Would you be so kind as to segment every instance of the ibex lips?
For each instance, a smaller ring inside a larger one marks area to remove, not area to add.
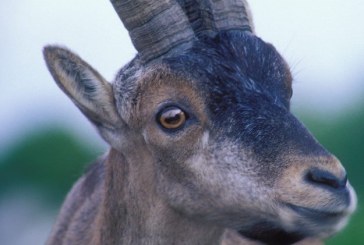
[[[317,220],[324,220],[322,221],[331,220],[337,218],[341,218],[344,214],[345,216],[345,212],[335,212],[328,210],[322,210],[314,209],[306,207],[298,206],[291,204],[286,204],[286,205],[298,214],[307,218]]]

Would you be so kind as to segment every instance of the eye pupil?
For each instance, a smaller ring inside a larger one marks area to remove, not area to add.
[[[174,129],[178,128],[182,126],[186,120],[186,116],[184,112],[181,109],[172,107],[174,108],[168,108],[163,111],[160,116],[159,119],[160,124],[165,128],[170,129]]]
[[[164,119],[165,121],[165,123],[170,124],[179,124],[177,123],[181,120],[182,114],[181,116],[182,112],[180,110],[176,109],[172,110],[171,110],[165,113],[166,114]]]

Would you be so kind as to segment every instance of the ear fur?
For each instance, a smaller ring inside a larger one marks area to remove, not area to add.
[[[46,46],[43,51],[44,57],[49,70],[57,84],[84,114],[98,129],[105,140],[109,142],[111,135],[116,133],[116,130],[124,126],[124,124],[117,112],[115,105],[111,84],[106,81],[99,73],[79,57],[68,50],[67,49],[54,46]]]

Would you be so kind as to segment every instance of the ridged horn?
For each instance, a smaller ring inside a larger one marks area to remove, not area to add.
[[[248,4],[245,0],[178,0],[179,3],[188,17],[192,27],[195,32],[196,36],[207,34],[208,35],[213,35],[220,31],[229,30],[238,30],[254,32],[254,28]]]
[[[178,52],[182,49],[191,46],[195,36],[188,20],[180,5],[174,0],[111,0],[111,3],[128,31],[134,46],[138,51],[143,62],[145,63],[167,54],[170,55]]]

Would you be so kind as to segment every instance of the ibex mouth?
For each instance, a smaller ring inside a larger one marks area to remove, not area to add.
[[[255,224],[247,230],[240,230],[239,233],[244,236],[254,240],[262,242],[269,245],[285,245],[292,244],[309,237],[317,235],[312,229],[312,224],[318,225],[327,231],[335,231],[337,223],[338,224],[347,217],[350,212],[346,209],[341,210],[312,208],[310,207],[300,206],[289,203],[282,203],[283,206],[294,212],[295,215],[299,217],[294,226],[299,226],[299,229],[292,229],[292,227],[288,230],[284,229],[284,227],[277,223],[270,221],[263,221]],[[307,225],[306,229],[303,227]]]
[[[327,210],[315,209],[307,207],[299,206],[292,204],[285,204],[296,213],[306,218],[312,219],[323,222],[328,222],[326,221],[332,222],[334,218],[335,219],[340,219],[348,214],[344,211],[337,211]]]
[[[295,243],[305,238],[305,236],[299,233],[295,232],[288,232],[281,228],[280,228],[269,222],[265,222],[254,225],[251,230],[247,231],[239,231],[240,234],[251,239],[262,242],[263,243],[269,245],[287,245]]]

